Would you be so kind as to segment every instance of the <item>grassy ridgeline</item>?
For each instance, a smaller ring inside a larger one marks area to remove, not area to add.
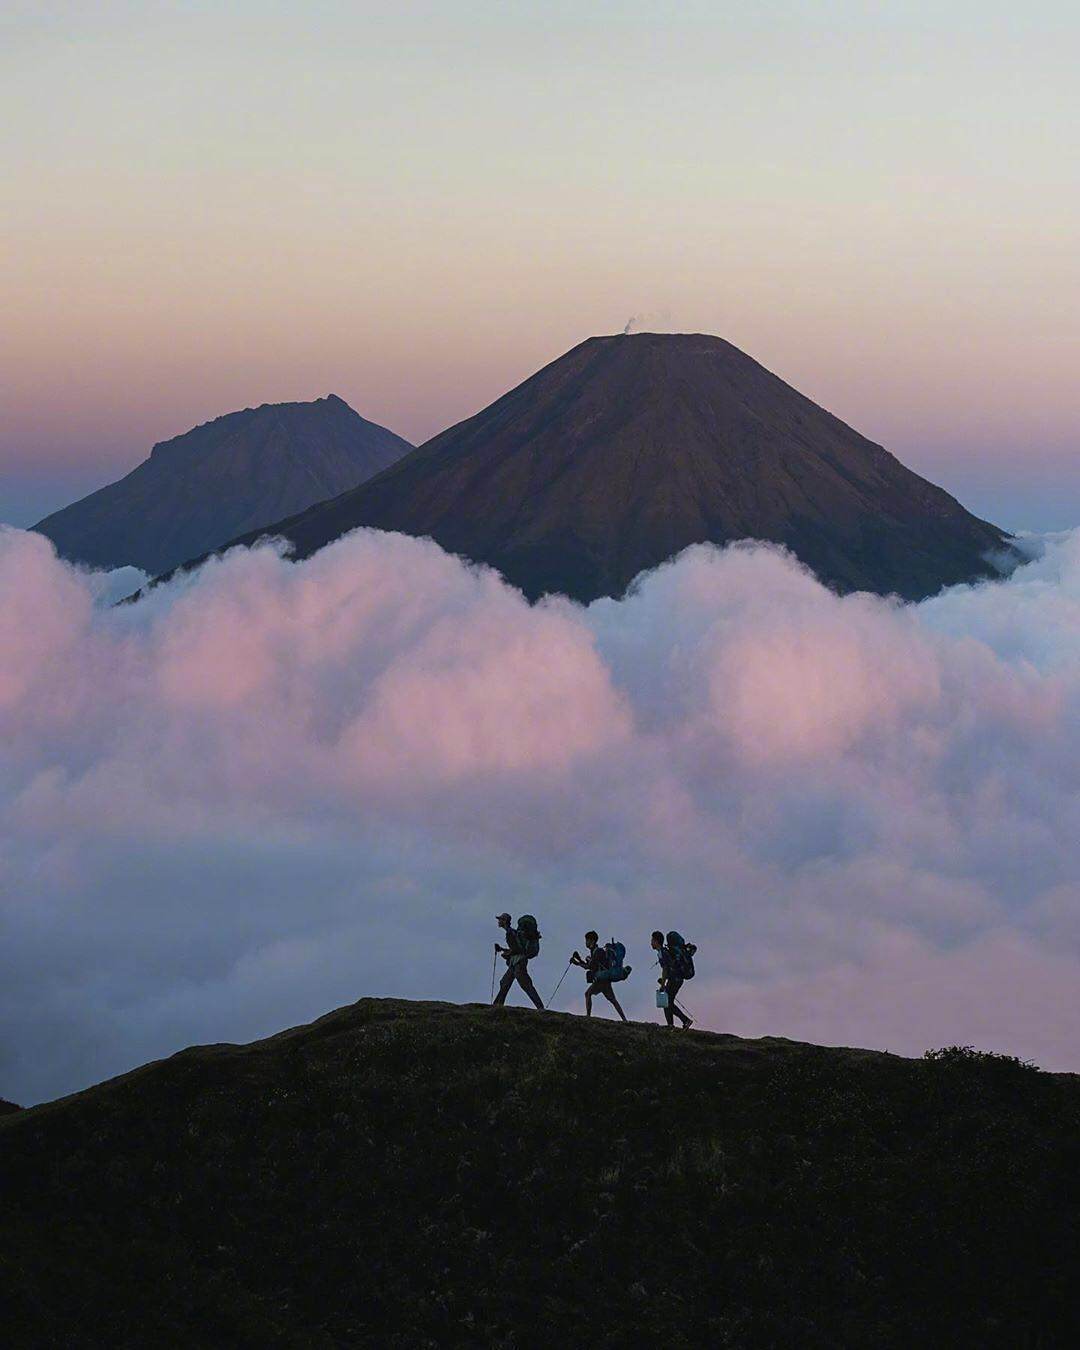
[[[758,1346],[1048,1346],[1075,1343],[1080,1242],[1080,1079],[1042,1073],[1014,1061],[954,1051],[923,1061],[773,1040],[756,1041],[515,1010],[368,1000],[250,1047],[198,1047],[62,1101],[0,1118],[0,1294],[10,1346]]]

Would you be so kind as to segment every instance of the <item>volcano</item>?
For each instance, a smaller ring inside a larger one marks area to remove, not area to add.
[[[154,446],[150,455],[128,475],[42,520],[33,528],[51,539],[64,558],[98,567],[133,565],[154,575],[217,548],[241,532],[257,530],[324,499],[332,498],[378,473],[414,447],[385,428],[364,419],[336,395],[313,401],[263,405],[228,414]]]
[[[438,435],[359,488],[235,542],[250,543],[265,532],[285,537],[302,558],[358,525],[431,537],[447,550],[494,567],[531,599],[554,591],[582,601],[623,594],[636,577],[696,543],[759,539],[783,545],[838,591],[867,590],[918,600],[950,584],[995,574],[990,558],[1008,545],[1005,533],[968,513],[956,500],[802,395],[727,341],[707,335],[632,334],[588,339],[471,418]]]

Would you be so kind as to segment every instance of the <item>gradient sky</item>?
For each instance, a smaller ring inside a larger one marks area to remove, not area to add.
[[[469,414],[587,335],[618,330],[633,313],[643,327],[720,333],[984,514],[1011,528],[1060,528],[1080,522],[1080,11],[1073,1],[809,0],[440,3],[7,3],[0,24],[0,137],[3,143],[3,314],[0,336],[0,518],[24,524],[133,466],[154,442],[238,406],[338,392],[362,413],[417,441]]]

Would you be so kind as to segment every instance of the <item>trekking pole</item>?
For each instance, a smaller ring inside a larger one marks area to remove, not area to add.
[[[572,964],[572,960],[568,961],[566,969],[565,969],[548,1001],[549,1005],[552,1003],[562,983]]]
[[[497,950],[493,954],[493,962],[491,982],[491,999],[494,1000],[495,990],[495,979],[498,955]]]
[[[687,1005],[686,1005],[684,1000],[682,1003],[672,1005],[679,1007],[681,1011],[690,1016],[692,1020],[696,1020],[692,1012]]]

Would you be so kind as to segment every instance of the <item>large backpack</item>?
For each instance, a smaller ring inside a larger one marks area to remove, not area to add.
[[[693,979],[695,975],[695,970],[693,958],[697,950],[694,944],[685,942],[682,936],[676,931],[672,930],[667,934],[666,943],[672,958],[671,972],[683,980]]]
[[[516,930],[522,955],[529,959],[539,956],[541,935],[538,930],[537,920],[534,916],[527,914],[521,916],[518,921]]]
[[[625,945],[613,939],[606,944],[604,949],[607,963],[602,975],[612,982],[623,980],[631,973],[632,968],[624,964],[626,952]]]

